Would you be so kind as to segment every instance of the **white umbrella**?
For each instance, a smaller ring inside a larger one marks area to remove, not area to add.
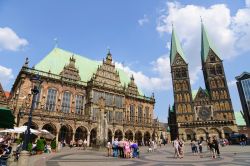
[[[38,134],[41,138],[42,137],[49,139],[54,139],[55,137],[55,135],[54,135],[48,131],[44,129],[40,130],[39,129],[40,133]]]
[[[0,133],[14,133],[16,131],[13,129],[4,129],[6,130],[1,130]]]

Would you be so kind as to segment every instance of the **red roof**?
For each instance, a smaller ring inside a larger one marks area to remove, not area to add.
[[[10,92],[6,91],[5,90],[5,94],[6,98],[9,98],[10,94]]]

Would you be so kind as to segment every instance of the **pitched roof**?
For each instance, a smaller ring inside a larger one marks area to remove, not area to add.
[[[246,124],[245,119],[243,117],[241,112],[234,112],[237,125],[240,126],[245,126]]]
[[[172,30],[171,44],[170,57],[170,61],[171,65],[172,65],[177,53],[182,57],[184,61],[186,61],[183,51],[178,38],[175,32],[174,27]]]
[[[210,49],[212,49],[216,54],[218,56],[217,52],[214,45],[213,44],[208,36],[206,29],[203,23],[201,25],[201,39],[202,37],[201,42],[201,56],[202,62],[205,62],[208,56],[209,50]]]
[[[88,82],[91,78],[94,73],[96,73],[98,66],[102,65],[102,61],[97,61],[89,59],[85,57],[65,50],[58,48],[54,48],[49,54],[42,59],[39,63],[35,65],[35,69],[38,70],[52,73],[58,75],[59,75],[62,70],[63,70],[64,66],[69,64],[69,60],[74,54],[75,62],[75,67],[79,69],[79,73],[81,80],[81,81]],[[122,85],[128,85],[130,81],[130,78],[124,70],[117,68],[116,69],[119,73],[121,84]],[[139,89],[140,95],[144,95],[143,94]]]

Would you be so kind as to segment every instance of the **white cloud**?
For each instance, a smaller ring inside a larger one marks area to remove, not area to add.
[[[246,7],[250,7],[250,0],[245,0],[246,6]]]
[[[138,20],[138,24],[141,26],[145,25],[144,24],[149,22],[149,20],[146,14],[145,16],[144,14],[143,18]]]
[[[8,84],[10,80],[14,78],[12,71],[12,69],[8,68],[5,67],[0,65],[0,81],[3,86],[4,86]]]
[[[202,17],[205,26],[208,32],[208,34],[215,46],[219,55],[223,59],[231,59],[245,52],[250,51],[249,43],[250,39],[250,8],[239,9],[234,17],[230,15],[230,9],[224,4],[216,4],[211,6],[207,8],[202,6],[190,5],[185,5],[185,6],[178,2],[167,2],[166,10],[162,10],[160,17],[159,15],[158,24],[156,30],[162,35],[166,33],[171,35],[172,27],[172,23],[173,23],[178,36],[182,44],[183,49],[188,61],[191,80],[191,83],[195,83],[198,79],[198,75],[201,74],[201,67],[196,67],[201,65],[200,51],[201,47],[201,27],[200,16]],[[249,7],[249,0],[245,2]]]
[[[19,50],[25,46],[28,45],[28,41],[26,39],[22,38],[19,37],[11,28],[7,27],[1,28],[0,26],[0,50],[6,50],[15,51]]]
[[[171,82],[170,67],[170,62],[169,57],[164,55],[164,56],[159,57],[156,61],[152,62],[152,67],[151,69],[156,72],[157,77],[150,77],[144,74],[143,72],[139,71],[135,71],[130,68],[131,67],[125,66],[121,63],[117,62],[115,64],[117,68],[121,68],[122,69],[129,75],[133,75],[135,79],[135,81],[139,88],[146,91],[147,92],[151,92],[159,90],[167,90],[171,88],[172,86]]]
[[[228,87],[232,87],[236,86],[236,80],[232,80],[227,82],[228,86]]]

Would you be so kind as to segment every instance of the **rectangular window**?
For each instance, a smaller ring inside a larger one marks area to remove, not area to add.
[[[57,91],[54,89],[48,89],[48,92],[46,104],[46,110],[49,111],[55,111],[56,99]]]
[[[142,111],[142,107],[141,104],[138,108],[138,123],[141,123],[142,122],[142,118],[143,114]]]
[[[145,115],[146,121],[145,119],[146,123],[149,123],[149,107],[145,107]]]
[[[70,111],[70,100],[71,96],[70,92],[64,92],[63,96],[62,107],[61,105],[62,109],[62,112],[67,113],[71,112]]]
[[[83,114],[84,106],[84,97],[81,95],[76,95],[75,108],[75,113],[78,114]]]
[[[118,108],[122,108],[123,106],[123,101],[124,101],[122,96],[115,96],[115,106]]]
[[[97,108],[93,108],[92,113],[92,119],[93,121],[97,121],[97,116],[99,109]]]
[[[134,105],[130,105],[130,121],[133,122],[134,122]]]

